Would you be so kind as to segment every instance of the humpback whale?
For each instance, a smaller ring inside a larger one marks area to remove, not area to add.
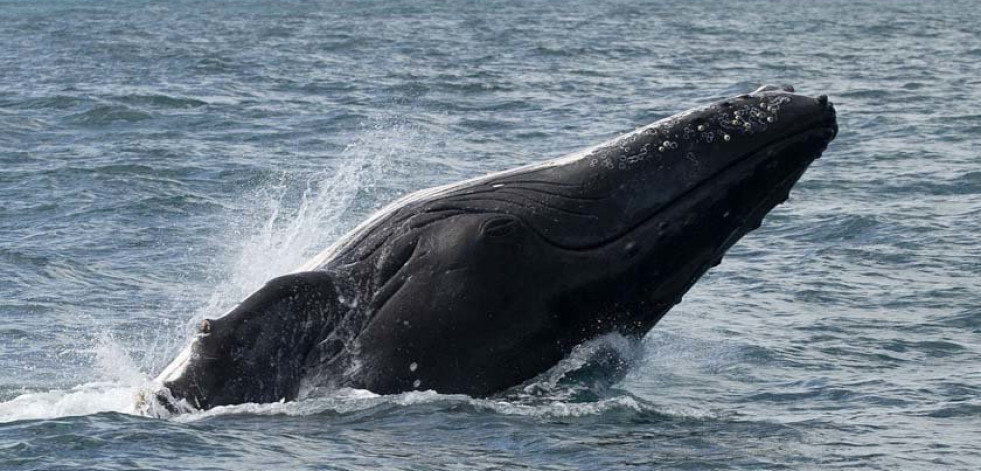
[[[727,249],[758,225],[771,209],[785,201],[792,186],[837,134],[836,112],[826,96],[801,96],[788,86],[764,86],[755,91],[684,111],[572,155],[409,194],[383,208],[296,272],[272,280],[221,317],[202,321],[188,346],[157,378],[161,388],[151,395],[172,410],[294,400],[308,387],[353,387],[384,394],[420,390],[487,396],[524,382],[551,368],[581,342],[615,331],[629,337],[643,337],[707,270],[719,263]]]

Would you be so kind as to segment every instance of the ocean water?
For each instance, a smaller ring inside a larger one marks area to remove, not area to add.
[[[247,469],[345,470],[922,469],[981,469],[981,65],[981,12],[972,1],[568,1],[190,2],[4,0],[0,2],[0,470]],[[383,397],[359,390],[321,391],[295,403],[235,406],[165,418],[140,416],[133,398],[188,340],[194,322],[223,312],[266,280],[295,269],[380,206],[407,192],[566,154],[692,106],[753,89],[763,83],[793,83],[802,94],[829,94],[839,113],[840,135],[760,229],[744,238],[640,344],[612,336],[592,341],[528,386],[486,399],[422,392]]]

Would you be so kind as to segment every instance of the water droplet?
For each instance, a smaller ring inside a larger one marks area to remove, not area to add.
[[[417,370],[418,366],[419,365],[415,362],[414,362],[410,364],[409,367],[410,372],[414,372]]]
[[[731,137],[729,136],[731,135],[725,134],[724,133],[723,138],[726,141],[730,141]]]
[[[419,388],[421,384],[421,381],[417,379],[413,383],[413,388]]]

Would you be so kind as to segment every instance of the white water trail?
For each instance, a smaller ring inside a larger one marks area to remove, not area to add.
[[[620,410],[634,412],[661,412],[649,405],[630,396],[622,395],[591,402],[579,403],[558,400],[531,404],[499,399],[474,398],[460,394],[440,394],[434,391],[414,391],[391,395],[379,395],[366,390],[352,389],[333,390],[329,394],[296,402],[260,404],[252,403],[218,407],[204,411],[195,411],[173,417],[174,421],[188,423],[219,416],[254,415],[312,416],[326,413],[353,414],[371,409],[388,407],[403,408],[424,405],[433,405],[458,412],[462,409],[508,416],[518,416],[556,418],[582,417],[601,415],[610,411]]]

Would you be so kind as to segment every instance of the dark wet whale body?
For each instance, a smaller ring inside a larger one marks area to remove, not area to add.
[[[304,387],[355,387],[385,394],[418,389],[483,396],[517,385],[549,369],[584,340],[615,331],[634,337],[642,337],[739,238],[758,227],[765,214],[782,201],[812,161],[818,158],[837,132],[835,113],[827,98],[796,95],[790,87],[770,87],[684,112],[574,155],[409,195],[380,211],[298,272],[275,279],[220,318],[203,322],[192,343],[158,378],[165,388],[158,395],[173,409],[183,401],[196,408],[295,399]]]

